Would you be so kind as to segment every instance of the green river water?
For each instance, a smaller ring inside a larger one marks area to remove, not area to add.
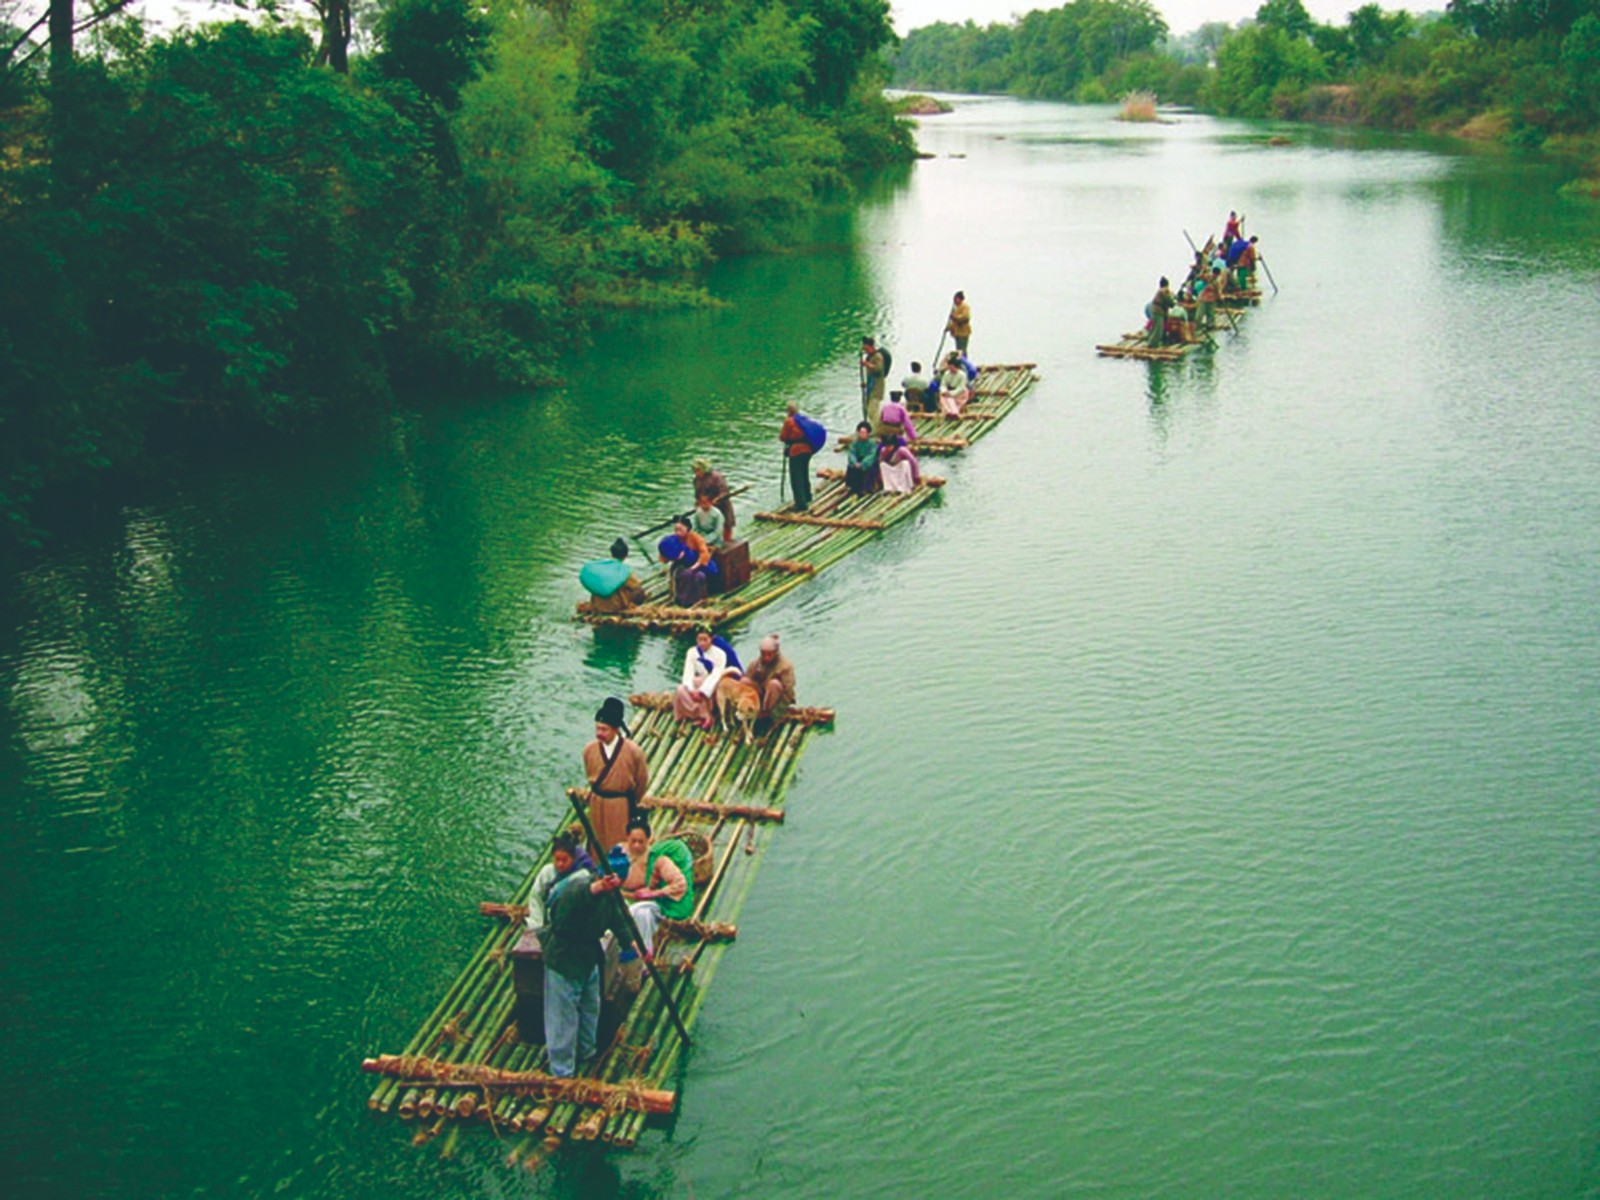
[[[563,390],[418,408],[371,438],[266,465],[196,474],[103,532],[72,538],[0,590],[0,771],[7,1111],[0,1119],[0,1163],[13,1196],[1575,1197],[1600,1195],[1600,428],[1596,418],[1600,214],[1558,199],[1559,166],[1454,147],[1296,129],[1277,147],[1261,128],[1190,117],[1162,126],[1123,126],[1105,109],[973,99],[921,128],[926,159],[793,256],[726,263],[710,279],[729,309],[640,319],[567,365]],[[505,896],[557,821],[599,698],[667,684],[683,650],[664,637],[603,636],[570,621],[577,564],[682,503],[691,460],[708,452],[767,504],[777,493],[776,425],[791,391],[842,430],[855,420],[855,340],[879,331],[903,366],[932,352],[954,288],[971,297],[979,361],[1038,361],[1043,380],[1008,421],[962,459],[936,464],[950,485],[920,516],[758,616],[734,640],[781,630],[806,702],[836,706],[837,729],[810,748],[681,1072],[679,1114],[630,1152],[565,1151],[536,1174],[506,1170],[486,1129],[447,1161],[364,1109],[363,1055],[401,1049],[481,936],[478,900]],[[1135,327],[1149,293],[1233,207],[1245,211],[1280,288],[1210,355],[1172,367],[1096,359],[1092,346]]]

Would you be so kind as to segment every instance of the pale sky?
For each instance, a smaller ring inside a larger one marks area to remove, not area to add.
[[[961,23],[969,19],[981,26],[1001,22],[1035,9],[1059,8],[1063,0],[891,0],[895,29],[902,35],[911,29],[941,21]],[[1254,15],[1262,0],[1155,0],[1155,6],[1162,14],[1173,34],[1188,33],[1207,21],[1223,21],[1231,24]],[[1302,0],[1309,14],[1317,21],[1327,24],[1343,24],[1348,14],[1368,0]],[[1407,8],[1414,12],[1444,8],[1444,0],[1378,0],[1385,10]]]

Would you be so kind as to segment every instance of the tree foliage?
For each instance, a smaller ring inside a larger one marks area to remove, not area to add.
[[[395,374],[430,368],[528,378],[612,307],[701,300],[694,272],[719,250],[782,243],[859,168],[911,156],[909,134],[881,101],[874,51],[890,38],[883,0],[578,0],[552,9],[505,3],[488,14],[469,0],[388,0],[375,25],[376,50],[348,75],[329,69],[326,36],[233,22],[148,41],[135,24],[64,70],[21,79],[0,159],[0,515],[22,527],[39,492],[147,458],[163,430],[287,428],[383,400]]]
[[[994,24],[982,29],[969,22],[962,26],[940,24],[913,31],[906,37],[895,60],[894,80],[898,86],[950,90],[999,91],[1046,98],[1071,98],[1132,60],[1150,54],[1166,37],[1166,24],[1149,0],[1075,0],[1057,9],[1031,11],[1009,25]]]

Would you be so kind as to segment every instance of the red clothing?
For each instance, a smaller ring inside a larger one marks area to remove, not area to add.
[[[800,457],[814,453],[810,442],[793,417],[789,416],[785,420],[780,431],[780,439],[786,446],[786,455],[790,457]]]

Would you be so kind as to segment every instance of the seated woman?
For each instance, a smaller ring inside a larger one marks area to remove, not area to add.
[[[878,469],[881,486],[885,492],[908,493],[921,483],[920,462],[902,438],[885,438],[880,445],[878,460]]]
[[[658,542],[658,549],[662,563],[668,564],[672,576],[674,600],[680,605],[686,606],[705,595],[705,577],[717,573],[718,569],[712,557],[710,548],[702,537],[691,529],[690,516],[686,514],[675,519],[674,533]]]
[[[680,683],[674,694],[673,709],[675,718],[680,721],[692,721],[708,731],[714,724],[714,702],[718,681],[731,670],[737,672],[739,667],[737,657],[730,654],[727,643],[713,636],[709,629],[700,629],[695,636],[695,644],[687,651]]]
[[[629,910],[639,931],[643,948],[650,952],[653,948],[657,929],[662,918],[682,920],[692,917],[695,906],[692,857],[686,844],[679,838],[669,837],[653,842],[648,820],[641,816],[629,820],[625,844],[631,865],[623,886],[625,895],[633,902]]]
[[[700,536],[709,548],[716,549],[723,544],[725,515],[712,505],[712,497],[706,493],[697,493],[694,509],[688,514],[692,531]]]
[[[897,390],[890,393],[889,399],[881,405],[873,435],[881,439],[888,437],[900,437],[907,441],[914,441],[917,437],[915,426],[908,410],[902,402],[903,393]]]
[[[876,489],[878,481],[878,445],[872,439],[872,426],[865,420],[858,424],[855,437],[849,445],[845,481],[847,489],[852,495],[863,496],[871,493]]]
[[[941,412],[948,417],[959,417],[971,395],[969,378],[958,353],[953,351],[947,357],[939,376],[940,388],[939,400]]]
[[[579,581],[592,597],[586,603],[587,610],[595,612],[620,613],[643,603],[646,595],[644,587],[626,564],[629,548],[625,539],[618,538],[611,547],[611,558],[583,563],[579,573]]]

